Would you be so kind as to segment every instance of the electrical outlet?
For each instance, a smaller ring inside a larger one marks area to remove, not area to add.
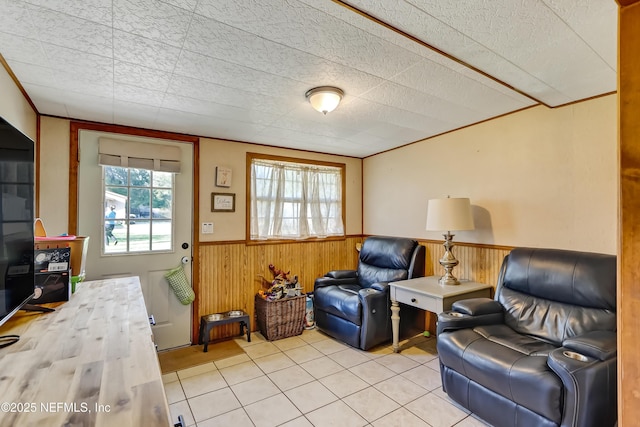
[[[214,232],[214,227],[213,223],[202,223],[202,234],[213,234]]]

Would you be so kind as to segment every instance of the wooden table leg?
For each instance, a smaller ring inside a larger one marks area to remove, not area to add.
[[[398,354],[399,350],[399,328],[400,318],[399,313],[400,311],[399,302],[391,300],[391,312],[392,332],[393,352]]]

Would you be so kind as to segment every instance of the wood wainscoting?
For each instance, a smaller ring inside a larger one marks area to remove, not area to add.
[[[366,236],[350,236],[343,240],[246,245],[246,241],[200,243],[199,252],[199,275],[198,316],[238,309],[243,310],[251,315],[251,329],[256,330],[254,315],[254,296],[262,287],[261,275],[268,279],[273,279],[268,267],[270,263],[298,277],[304,292],[312,292],[315,278],[323,276],[327,271],[338,269],[356,269],[358,260],[357,243],[362,243]],[[495,287],[503,258],[510,252],[511,247],[458,243],[453,250],[460,263],[454,270],[454,274],[460,278],[490,284]],[[438,261],[444,252],[442,241],[420,240],[426,247],[426,275],[439,275],[443,271]],[[232,324],[214,328],[211,335],[212,341],[239,335],[238,324]],[[426,327],[431,331],[436,316],[428,316]],[[194,327],[197,337],[197,323]]]
[[[460,264],[454,268],[453,273],[458,279],[465,279],[473,281],[492,285],[494,289],[497,283],[500,270],[504,258],[514,247],[466,243],[456,243],[452,251]],[[427,254],[425,275],[442,275],[444,270],[439,261],[444,253],[443,241],[431,240],[422,240],[419,242],[426,247]]]
[[[458,279],[463,279],[493,285],[492,297],[498,281],[499,272],[504,258],[511,251],[512,247],[466,243],[456,243],[452,251],[460,264],[454,268],[453,273]],[[443,241],[429,240],[423,240],[419,242],[426,247],[426,256],[425,275],[442,275],[445,271],[438,261],[444,253]],[[436,332],[436,315],[428,312],[425,318],[425,329],[434,335]]]
[[[203,315],[240,309],[250,314],[252,331],[256,329],[254,314],[254,296],[263,287],[261,275],[271,281],[273,277],[268,268],[270,263],[285,271],[290,271],[292,276],[296,274],[304,292],[312,292],[315,278],[323,276],[328,271],[340,269],[355,269],[358,261],[357,243],[362,243],[363,236],[349,236],[344,239],[337,240],[265,244],[247,244],[243,241],[206,243],[201,241],[199,249],[199,281],[198,314]],[[239,335],[239,329],[237,323],[214,328],[210,337],[214,340]]]

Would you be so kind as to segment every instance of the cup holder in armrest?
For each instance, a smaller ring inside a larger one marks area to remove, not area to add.
[[[563,350],[563,355],[568,358],[583,362],[587,362],[588,358],[585,356],[581,354],[571,351],[569,351],[565,350],[564,352]]]
[[[453,317],[459,317],[457,318],[463,317],[465,316],[461,313],[455,312],[448,312],[447,314]]]

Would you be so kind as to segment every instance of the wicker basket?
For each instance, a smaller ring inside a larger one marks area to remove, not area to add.
[[[288,297],[273,301],[266,301],[257,294],[255,297],[255,308],[258,328],[263,336],[269,341],[272,341],[301,334],[304,328],[304,320],[306,300],[306,296]]]

